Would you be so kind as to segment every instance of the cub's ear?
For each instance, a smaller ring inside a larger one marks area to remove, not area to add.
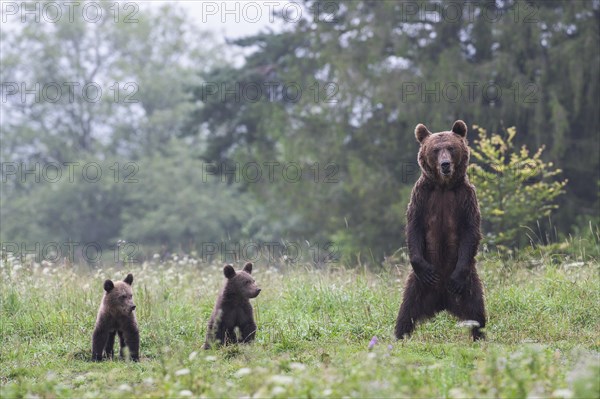
[[[133,281],[133,276],[130,272],[123,281],[129,285],[131,286]]]
[[[426,126],[422,124],[418,124],[415,129],[415,136],[418,142],[422,143],[424,139],[430,135],[431,135],[431,133],[427,128]]]
[[[104,283],[104,289],[108,294],[114,288],[114,284],[111,280],[107,279]]]
[[[236,275],[236,274],[235,270],[231,264],[226,264],[228,265],[225,265],[223,270],[224,274],[227,279],[230,279]]]
[[[251,274],[253,266],[254,265],[250,262],[247,262],[244,267],[243,270],[249,274]]]
[[[454,124],[452,128],[452,132],[462,137],[466,137],[467,131],[467,127],[465,123],[461,120],[457,120]]]

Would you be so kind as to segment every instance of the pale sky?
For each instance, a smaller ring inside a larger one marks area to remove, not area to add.
[[[190,15],[197,23],[199,27],[203,27],[214,32],[217,37],[228,38],[232,39],[251,35],[267,29],[269,27],[276,31],[281,30],[283,25],[280,21],[275,19],[272,15],[273,10],[280,10],[284,9],[291,24],[299,19],[304,10],[299,4],[285,0],[230,0],[226,1],[220,0],[187,0],[185,1],[158,1],[148,2],[155,6],[167,3],[175,3],[188,10]]]
[[[214,34],[214,38],[224,43],[226,39],[234,39],[252,35],[270,29],[277,31],[282,30],[286,24],[296,23],[302,18],[306,18],[307,14],[302,5],[294,1],[286,0],[197,0],[163,1],[159,0],[137,1],[122,0],[113,2],[109,0],[109,12],[111,17],[117,16],[122,20],[129,17],[138,18],[148,7],[157,8],[165,4],[175,4],[187,10],[191,20],[202,30],[206,29]],[[71,18],[72,14],[78,16],[84,16],[88,22],[92,22],[97,14],[99,0],[79,0],[64,2],[59,0],[48,3],[39,2],[27,5],[20,1],[12,1],[0,0],[0,39],[3,31],[8,31],[19,28],[23,19],[29,21],[37,21],[41,24],[52,24],[53,19]],[[236,50],[231,56],[235,63],[241,63],[244,59],[239,55],[248,53],[252,49],[245,49],[240,52]],[[285,22],[272,16],[273,11],[283,11],[285,16]]]
[[[191,19],[197,23],[198,27],[207,29],[213,32],[217,38],[228,38],[233,39],[255,34],[270,27],[276,31],[281,30],[284,24],[272,16],[274,10],[279,11],[283,10],[289,23],[293,23],[306,16],[306,12],[301,5],[293,1],[285,0],[193,0],[171,1],[130,1],[126,0],[109,2],[110,6],[108,13],[113,17],[117,11],[120,19],[129,17],[136,18],[148,7],[158,7],[168,3],[177,4],[187,10]],[[70,13],[78,16],[85,15],[88,21],[96,16],[99,0],[51,1],[50,4],[38,2],[27,5],[20,1],[12,1],[0,0],[1,30],[9,30],[18,26],[22,19],[29,21],[37,21],[42,24],[52,23],[53,19],[69,18]]]

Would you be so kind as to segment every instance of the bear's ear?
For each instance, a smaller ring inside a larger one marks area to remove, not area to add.
[[[243,270],[249,274],[251,274],[253,266],[254,265],[250,262],[247,262],[244,267]]]
[[[422,143],[424,139],[430,135],[431,135],[431,133],[427,128],[426,126],[422,124],[418,124],[415,129],[415,136],[418,142]]]
[[[223,270],[224,274],[227,279],[230,279],[236,275],[236,274],[235,270],[231,264],[226,264],[228,265],[225,265]]]
[[[457,120],[454,124],[452,128],[452,132],[462,137],[466,137],[467,131],[467,127],[465,123],[461,120]]]
[[[111,280],[107,279],[104,283],[104,290],[108,293],[114,288],[114,284]]]
[[[131,286],[133,281],[133,276],[130,272],[123,281],[129,285]]]

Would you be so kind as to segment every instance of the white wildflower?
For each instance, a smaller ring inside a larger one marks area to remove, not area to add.
[[[578,261],[580,262],[574,262],[562,265],[566,269],[573,268],[577,268],[581,267],[585,265],[585,262]]]
[[[296,362],[292,362],[291,364],[290,362],[290,368],[293,370],[300,370],[298,371],[305,370],[307,366],[301,363]]]
[[[465,399],[469,397],[461,388],[451,388],[448,393],[448,397],[452,398],[461,399]]]
[[[479,327],[480,325],[480,323],[474,320],[464,320],[466,321],[462,321],[457,324],[458,327],[467,328]]]
[[[129,392],[132,391],[132,387],[130,385],[126,384],[122,384],[117,388],[121,391],[125,391]]]
[[[274,375],[269,378],[270,382],[277,384],[284,385],[288,385],[294,382],[294,378],[290,376],[280,375]]]
[[[574,393],[571,390],[567,389],[557,389],[552,393],[552,397],[567,399],[573,398],[574,397]]]
[[[175,373],[175,376],[181,376],[190,374],[190,370],[188,368],[184,368],[184,369],[177,370]]]
[[[251,374],[251,369],[249,368],[242,368],[238,370],[234,375],[238,378]]]

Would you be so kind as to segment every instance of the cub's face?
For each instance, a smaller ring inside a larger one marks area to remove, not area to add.
[[[122,281],[118,281],[114,283],[110,280],[106,280],[104,284],[105,293],[104,304],[111,313],[125,315],[129,315],[134,311],[136,307],[133,301],[133,295],[132,286],[133,278],[132,274],[128,274],[126,278]]]
[[[426,174],[440,181],[445,182],[451,181],[455,176],[466,174],[466,169],[469,159],[469,151],[466,140],[467,127],[465,123],[461,121],[456,121],[451,131],[442,132],[433,134],[429,132],[424,125],[419,124],[415,130],[415,134],[417,139],[421,145],[418,158],[420,166]]]
[[[227,279],[227,291],[235,293],[239,296],[246,298],[256,298],[262,290],[257,285],[254,279],[251,275],[253,263],[247,262],[242,271],[236,273],[236,272],[232,265],[226,265],[223,270],[224,274]]]

